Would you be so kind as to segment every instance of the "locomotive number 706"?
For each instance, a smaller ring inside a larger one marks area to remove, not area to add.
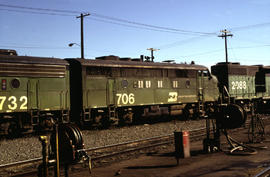
[[[135,102],[135,98],[133,93],[130,93],[129,95],[125,93],[121,94],[123,93],[117,93],[116,96],[118,97],[117,102],[118,105],[125,104],[123,105],[130,104],[134,104]]]
[[[17,101],[17,97],[13,96],[5,97],[7,96],[0,96],[0,110],[3,110],[3,107],[6,102],[7,102],[8,106],[7,104],[8,109],[13,110],[17,109],[18,108],[18,104],[20,104],[20,105],[19,109],[24,110],[22,109],[27,109],[27,97],[25,96],[21,96],[19,99],[19,101]]]

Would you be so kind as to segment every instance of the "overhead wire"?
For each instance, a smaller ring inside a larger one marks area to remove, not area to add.
[[[175,34],[183,34],[183,33],[179,32],[166,30],[158,29],[151,28],[142,26],[136,26],[127,24],[121,23],[116,22],[103,19],[101,19],[90,17],[92,18],[87,18],[87,20],[91,20],[105,23],[108,23],[121,26],[133,28],[140,29],[148,30],[152,31],[163,32]],[[185,34],[188,35],[188,34],[184,33]],[[194,35],[192,34],[190,34],[190,35]]]
[[[68,10],[62,10],[56,9],[40,8],[28,7],[24,6],[10,5],[4,4],[0,4],[0,6],[9,8],[24,9],[30,10],[41,11],[46,11],[65,13],[67,13],[78,14],[83,12]]]
[[[216,33],[211,33],[195,31],[187,30],[172,28],[161,26],[154,25],[143,23],[127,20],[109,16],[107,16],[92,12],[86,12],[97,18],[105,19],[107,23],[113,23],[114,20],[114,24],[118,24],[122,23],[129,24],[144,27],[144,29],[155,29],[155,31],[168,32],[174,32],[189,35],[216,35]],[[47,8],[37,8],[21,6],[12,5],[0,4],[0,7],[11,8],[20,9],[31,10],[32,14],[34,10],[35,11],[45,11],[61,13],[65,13],[78,14],[82,13],[82,12],[70,10],[49,9]],[[51,15],[50,13],[42,13],[45,14]],[[52,15],[56,15],[58,14],[54,14]],[[117,22],[119,23],[115,23],[115,21]],[[105,22],[104,19],[103,22]]]
[[[166,49],[181,45],[195,41],[207,37],[216,36],[218,32],[204,32],[180,29],[154,25],[150,24],[137,22],[109,16],[103,15],[97,13],[91,12],[84,12],[72,10],[48,9],[50,8],[39,8],[20,6],[14,5],[0,4],[0,7],[5,7],[0,9],[1,10],[13,12],[17,12],[35,14],[53,15],[64,16],[74,16],[83,13],[90,13],[91,15],[89,19],[102,22],[107,23],[128,27],[155,31],[162,32],[187,35],[197,35],[194,37],[179,41],[169,44],[163,45],[156,48],[162,49]],[[237,31],[255,28],[261,27],[270,26],[270,21],[265,23],[258,24],[228,28],[232,31]],[[234,49],[254,48],[254,45],[250,47],[239,47]],[[270,46],[270,45],[261,45],[256,47],[266,47]],[[205,52],[201,54],[209,53],[210,52]]]
[[[32,11],[18,10],[6,9],[0,8],[0,10],[14,12],[24,13],[33,14],[41,14],[48,15],[63,16],[75,16],[75,15],[58,13],[53,13],[39,12]]]
[[[237,31],[249,29],[261,27],[270,26],[270,22],[266,22],[264,23],[257,24],[242,26],[229,28],[229,30],[233,31]]]
[[[166,27],[153,25],[149,24],[142,23],[126,20],[118,18],[112,17],[107,16],[98,14],[96,13],[90,13],[94,16],[105,19],[109,19],[110,20],[122,22],[136,25],[150,27],[150,28],[154,28],[164,30],[168,30],[178,32],[187,33],[203,35],[216,35],[216,33],[210,33],[194,31],[178,29],[174,28],[170,28]]]
[[[155,47],[156,48],[162,49],[163,50],[172,48],[178,46],[193,42],[199,40],[200,40],[207,37],[212,37],[214,36],[202,35],[200,36],[198,36],[182,40],[167,44]]]
[[[180,57],[189,57],[200,56],[209,54],[214,53],[220,52],[225,50],[223,49],[215,49],[217,50],[212,50],[204,52],[192,54],[190,55],[184,55]],[[256,46],[251,46],[241,47],[237,47],[231,48],[233,47],[228,48],[228,50],[243,49],[257,48],[260,47],[266,47],[270,46],[270,45],[260,45]]]

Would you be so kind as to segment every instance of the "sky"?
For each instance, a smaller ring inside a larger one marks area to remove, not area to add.
[[[81,14],[91,13],[84,18],[84,48],[85,58],[93,59],[100,56],[113,55],[124,57],[138,58],[142,55],[149,56],[150,52],[148,48],[160,49],[154,53],[156,63],[166,60],[173,60],[177,63],[189,63],[193,61],[197,64],[204,65],[208,67],[217,63],[225,61],[225,50],[224,39],[218,36],[223,34],[219,31],[226,29],[234,36],[227,38],[228,46],[228,62],[239,62],[244,65],[255,65],[259,64],[270,65],[270,0],[264,0],[151,0],[48,0],[44,1],[38,0],[0,0],[0,49],[15,49],[19,55],[64,58],[81,57],[80,42],[80,18],[75,18]],[[68,43],[77,43],[71,47],[68,47]]]

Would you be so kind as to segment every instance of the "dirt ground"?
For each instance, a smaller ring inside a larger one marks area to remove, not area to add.
[[[114,163],[106,166],[93,169],[91,176],[87,170],[76,170],[70,171],[69,175],[72,176],[111,177],[115,176],[130,177],[184,177],[188,176],[192,177],[196,176],[203,177],[215,177],[228,176],[232,177],[237,176],[246,177],[253,176],[266,167],[270,166],[270,136],[267,135],[264,143],[252,145],[258,147],[265,147],[262,149],[256,149],[257,153],[254,155],[229,155],[224,152],[217,152],[209,154],[205,154],[201,151],[203,150],[202,141],[191,143],[191,157],[183,159],[180,159],[180,162],[178,166],[174,154],[174,147],[167,148],[160,151],[142,155],[137,158]],[[236,132],[236,135],[241,135],[241,137],[247,137],[246,130],[240,132]],[[267,134],[269,134],[270,126],[266,127]]]

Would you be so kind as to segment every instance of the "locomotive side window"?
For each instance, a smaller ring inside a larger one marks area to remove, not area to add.
[[[173,88],[178,88],[178,81],[173,81]]]
[[[144,88],[144,84],[143,80],[139,80],[138,83],[138,88]]]
[[[145,86],[147,88],[151,88],[151,81],[146,81]]]
[[[163,88],[163,82],[164,81],[160,80],[158,82],[158,88]]]

